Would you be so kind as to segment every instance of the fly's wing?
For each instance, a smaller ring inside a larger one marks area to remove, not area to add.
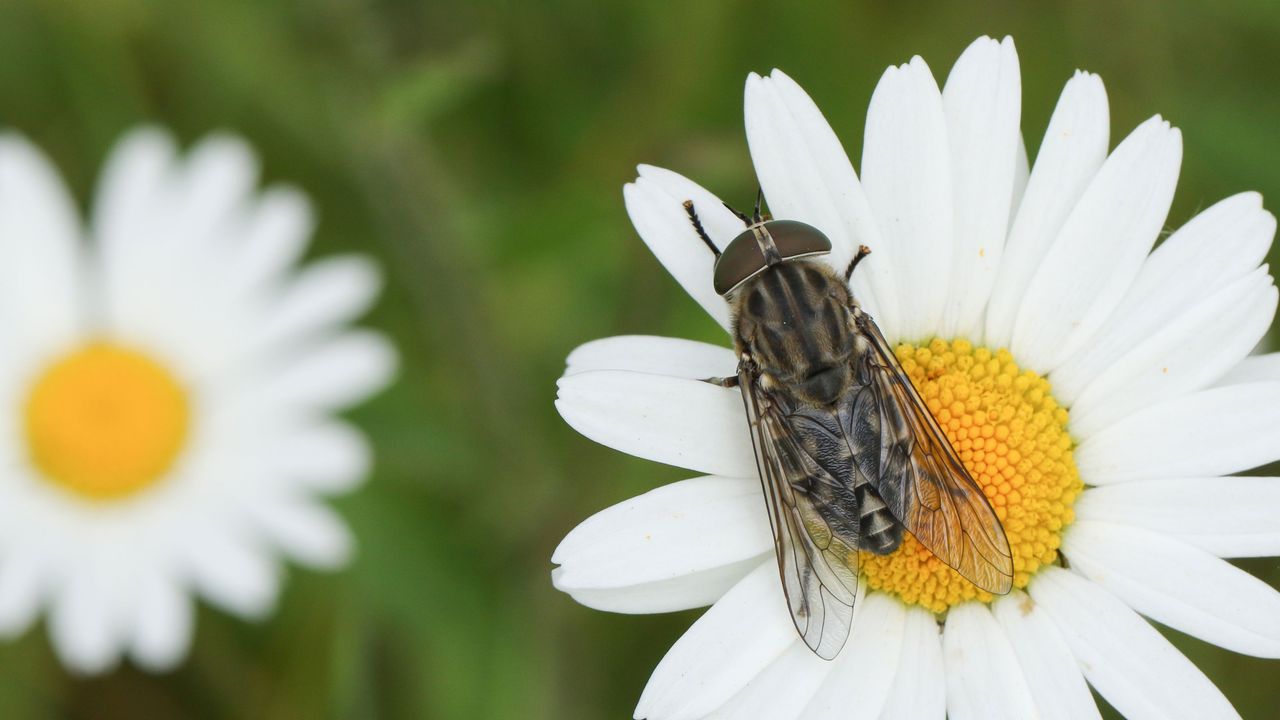
[[[773,535],[783,590],[797,631],[817,655],[830,661],[838,654],[848,637],[858,583],[858,556],[848,527],[832,527],[836,517],[848,511],[834,506],[852,500],[852,494],[813,461],[796,440],[776,399],[763,389],[752,371],[741,369],[738,376],[751,427],[753,443]]]
[[[1009,544],[998,517],[979,486],[972,479],[873,321],[863,314],[857,328],[870,340],[874,351],[869,359],[867,376],[878,397],[881,416],[881,455],[878,475],[870,479],[891,512],[927,549],[978,587],[995,594],[1006,594],[1012,586],[1013,566]]]

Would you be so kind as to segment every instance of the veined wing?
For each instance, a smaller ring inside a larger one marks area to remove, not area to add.
[[[774,539],[783,590],[797,631],[816,655],[829,660],[836,657],[848,637],[858,583],[858,558],[855,538],[850,535],[857,527],[832,527],[833,505],[853,501],[852,493],[817,464],[793,437],[777,397],[761,387],[757,375],[745,368],[739,371],[740,384],[750,424],[759,472]]]
[[[871,341],[874,351],[869,363],[869,380],[880,399],[882,444],[879,476],[871,479],[890,511],[928,550],[980,588],[996,594],[1006,594],[1012,586],[1013,564],[1007,539],[997,515],[961,461],[873,321],[866,315],[860,316],[858,329]]]

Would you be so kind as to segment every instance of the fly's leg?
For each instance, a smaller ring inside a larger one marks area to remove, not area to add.
[[[702,381],[711,384],[721,387],[730,388],[735,388],[739,386],[739,376],[730,376],[728,377],[714,377],[701,379]]]

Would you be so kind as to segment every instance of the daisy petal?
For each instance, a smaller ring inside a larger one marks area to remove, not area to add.
[[[886,70],[874,92],[867,115],[863,161],[863,187],[879,228],[882,244],[888,248],[889,267],[899,294],[895,301],[882,298],[876,285],[877,299],[888,305],[891,301],[898,319],[885,318],[880,326],[890,343],[931,337],[939,327],[949,287],[953,252],[953,207],[950,156],[947,123],[940,91],[926,63],[917,56],[907,64]]]
[[[1074,456],[1082,477],[1091,485],[1102,485],[1140,479],[1201,476],[1228,474],[1257,467],[1280,458],[1280,433],[1258,432],[1258,428],[1280,427],[1280,382],[1242,384],[1199,391],[1140,410],[1080,443]]]
[[[1157,116],[1140,125],[1116,149],[1104,163],[1051,244],[1026,290],[1014,327],[1009,348],[1022,364],[1044,374],[1082,347],[1111,314],[1133,282],[1167,217],[1180,167],[1182,149],[1180,132]]]
[[[739,582],[714,605],[676,642],[651,675],[635,711],[635,717],[656,720],[692,720],[703,717],[721,706],[796,642],[797,636],[782,595],[776,563],[766,562]]]
[[[950,608],[943,633],[943,649],[946,666],[948,718],[952,720],[980,720],[1005,718],[1019,720],[1036,716],[1035,707],[1018,661],[1003,631],[985,605],[973,602]]]
[[[1086,682],[1069,649],[1055,625],[1030,597],[1020,591],[1015,591],[994,601],[992,609],[1014,651],[1035,704],[1035,716],[1049,720],[1079,720],[1083,718],[1101,718],[1096,704]]]
[[[367,440],[361,432],[349,424],[338,421],[325,421],[290,433],[274,440],[266,451],[264,459],[278,476],[297,482],[302,487],[326,494],[344,493],[353,490],[366,478],[371,464],[371,451]]]
[[[797,639],[786,651],[717,711],[707,716],[707,720],[755,720],[759,718],[774,720],[791,720],[802,717],[806,720],[814,720],[805,709],[807,702],[832,670],[832,664],[817,657],[804,643]]]
[[[1028,155],[1024,138],[1019,131],[1017,152],[1015,156],[1015,169],[1009,220],[1011,224],[1015,219],[1029,180],[1030,169]]]
[[[365,257],[351,255],[324,259],[309,265],[273,300],[272,305],[248,342],[256,351],[287,343],[297,343],[351,321],[369,309],[379,290],[380,278],[376,266]]]
[[[1245,358],[1224,376],[1217,381],[1216,385],[1221,386],[1263,381],[1280,381],[1280,353],[1271,353],[1260,355],[1256,355]]]
[[[624,187],[624,200],[629,215],[638,233],[659,261],[685,290],[724,328],[729,328],[729,312],[727,303],[714,290],[713,281],[715,257],[698,236],[683,205],[688,200],[692,201],[700,221],[711,240],[721,249],[745,229],[743,223],[727,209],[719,199],[693,182],[669,170],[643,165],[638,168],[640,178]]]
[[[553,585],[576,598],[585,590],[589,607],[618,612],[666,612],[710,605],[750,570],[762,564],[774,546],[758,481],[738,478],[704,477],[677,482],[651,491],[597,513],[574,528],[556,548],[551,561],[561,566],[552,571]],[[637,600],[651,595],[644,586],[660,583],[666,594],[652,599],[658,604],[646,605]]]
[[[240,222],[238,247],[233,254],[229,271],[230,291],[239,294],[262,288],[280,280],[282,275],[299,260],[310,241],[315,226],[315,214],[306,196],[292,187],[276,186],[265,190],[254,205],[247,210]]]
[[[88,567],[83,567],[71,577],[69,582],[56,593],[49,617],[49,630],[54,648],[64,665],[73,672],[80,674],[100,674],[118,663],[119,651],[114,624],[112,597],[99,573]]]
[[[230,612],[248,618],[262,618],[274,607],[279,585],[279,569],[263,550],[231,535],[227,527],[193,532],[186,558],[193,584],[208,601]]]
[[[879,242],[879,232],[872,217],[870,206],[848,157],[828,122],[804,90],[783,72],[775,69],[768,78],[750,74],[745,89],[745,126],[754,166],[774,217],[801,220],[823,231],[834,245],[829,260],[839,273],[844,271],[861,243],[876,250],[853,279],[854,291],[865,309],[884,324],[894,324],[894,309],[883,302],[881,297],[892,297],[894,293],[888,260],[891,249]]]
[[[990,347],[1007,347],[1012,337],[1015,320],[1027,290],[1051,243],[1106,158],[1109,138],[1109,115],[1107,97],[1101,80],[1096,75],[1078,72],[1065,86],[1051,119],[1013,219],[987,312],[986,341]]]
[[[939,336],[981,339],[983,314],[1000,264],[1009,225],[1020,139],[1021,84],[1018,57],[1011,37],[998,42],[985,36],[972,43],[958,59],[947,80],[942,95],[948,128],[955,216],[955,253],[951,276],[950,292]]]
[[[183,589],[172,579],[153,573],[140,583],[138,602],[133,623],[132,656],[143,668],[153,672],[163,672],[171,669],[186,656],[192,639],[194,621],[192,603]]]
[[[591,371],[560,378],[556,408],[571,427],[596,442],[635,456],[710,474],[750,478],[757,477],[749,430],[739,391],[700,381],[624,371]]]
[[[77,221],[78,212],[57,172],[39,150],[20,136],[4,133],[0,137],[0,266],[6,269],[6,280],[0,287],[0,339],[6,348],[6,363],[14,364],[14,353],[21,353],[21,372],[28,372],[27,363],[36,362],[74,342],[76,333],[83,331],[80,272],[80,228]]]
[[[176,160],[177,152],[173,139],[168,133],[158,128],[145,127],[131,132],[116,143],[110,154],[97,187],[93,208],[93,230],[98,249],[104,263],[109,266],[115,264],[120,254],[130,252],[131,246],[140,243],[149,244],[158,241],[157,207],[163,207]]]
[[[1255,270],[1264,258],[1275,231],[1275,218],[1262,209],[1261,197],[1256,193],[1243,193],[1219,202],[1195,217],[1153,251],[1115,313],[1083,350],[1054,370],[1052,378],[1055,396],[1075,412],[1075,401],[1091,382],[1132,349],[1184,316],[1188,308],[1196,305]]]
[[[1169,537],[1138,528],[1078,520],[1064,536],[1063,550],[1075,569],[1108,590],[1137,611],[1165,625],[1233,651],[1261,657],[1280,658],[1280,593],[1255,577],[1203,551]]]
[[[1200,720],[1204,718],[1239,718],[1238,714],[1222,694],[1203,673],[1152,627],[1117,598],[1091,581],[1069,571],[1048,566],[1041,571],[1028,587],[1032,598],[1052,618],[1090,684],[1125,717]]]
[[[1259,557],[1280,555],[1280,514],[1274,510],[1280,506],[1280,477],[1214,477],[1201,478],[1141,480],[1087,489],[1076,502],[1075,515],[1079,521],[1096,521],[1141,528],[1170,536],[1220,557]]]
[[[221,133],[215,133],[200,140],[188,153],[171,186],[174,193],[170,211],[178,239],[189,246],[199,242],[220,242],[225,240],[233,222],[237,220],[258,180],[260,162],[252,148],[238,136]]]
[[[596,370],[622,370],[695,379],[735,376],[737,360],[732,350],[722,346],[676,338],[636,335],[611,337],[585,343],[572,351],[566,361],[566,375]]]
[[[310,410],[334,410],[349,407],[364,400],[385,386],[395,374],[396,354],[388,340],[381,334],[363,330],[351,330],[314,346],[302,356],[281,363],[262,382],[261,396],[257,402],[274,407],[301,407]]]
[[[884,720],[907,718],[919,720],[943,720],[946,714],[947,684],[942,648],[937,622],[933,614],[920,607],[913,606],[906,609],[902,638],[902,648],[893,682],[880,717]]]
[[[258,524],[288,555],[301,564],[320,569],[335,569],[347,563],[353,551],[354,540],[346,524],[327,506],[303,499],[278,499],[271,502],[263,502],[254,506],[252,512]]]
[[[901,654],[906,614],[903,604],[883,593],[868,593],[857,607],[855,620],[845,650],[827,664],[832,669],[805,709],[803,717],[807,720],[876,720],[884,709]]]
[[[21,635],[33,622],[40,609],[40,605],[46,582],[47,567],[46,560],[41,554],[29,548],[10,548],[0,564],[0,637],[11,638]]]
[[[1275,314],[1278,293],[1264,267],[1253,272],[1197,303],[1114,361],[1085,387],[1076,400],[1061,399],[1071,407],[1070,427],[1073,437],[1086,438],[1136,410],[1179,395],[1205,387],[1239,363],[1266,333]],[[1056,370],[1050,377],[1056,394],[1060,380]]]

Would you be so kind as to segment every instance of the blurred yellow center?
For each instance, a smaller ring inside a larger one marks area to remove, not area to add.
[[[31,459],[48,480],[87,498],[105,500],[131,495],[155,483],[170,469],[186,441],[189,423],[188,397],[171,372],[144,354],[107,343],[92,343],[54,362],[36,380],[25,405],[25,432]]]
[[[1023,589],[1035,572],[1056,559],[1063,529],[1073,521],[1073,503],[1084,487],[1072,456],[1073,443],[1067,432],[1068,411],[1053,398],[1048,380],[1031,371],[1020,370],[1007,351],[973,347],[969,342],[934,340],[926,348],[901,343],[895,353],[975,481],[980,485],[1001,521],[1013,554],[1014,586]],[[886,557],[862,553],[861,567],[869,587],[894,594],[907,603],[919,605],[939,614],[959,602],[976,599],[988,602],[993,598],[940,561],[906,532],[900,548]]]

